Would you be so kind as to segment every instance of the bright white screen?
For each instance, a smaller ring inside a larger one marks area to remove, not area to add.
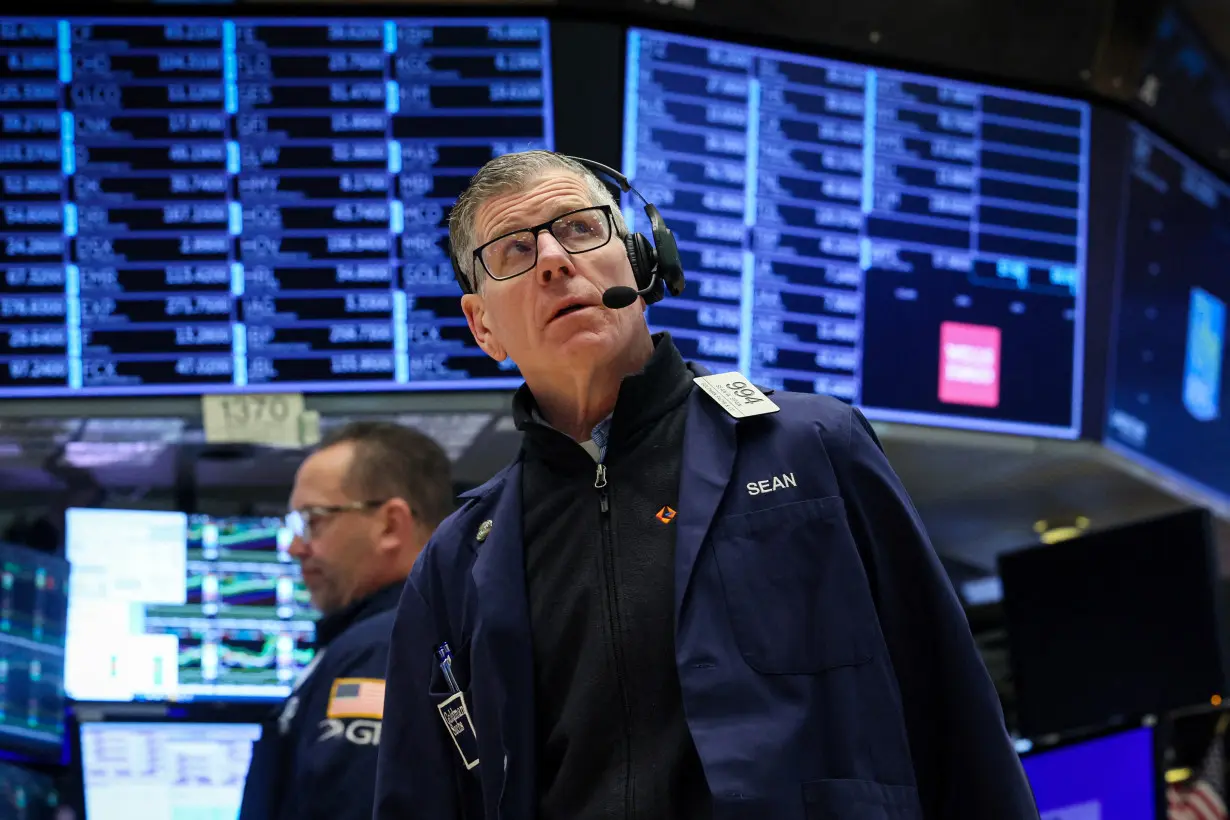
[[[167,698],[176,694],[178,669],[177,640],[173,635],[146,634],[142,624],[145,604],[183,604],[185,599],[187,516],[179,512],[88,509],[69,509],[66,520],[66,556],[71,564],[66,651],[65,687],[67,695],[77,700],[126,701],[138,698]]]
[[[213,518],[173,512],[71,508],[67,513],[67,556],[72,565],[65,670],[66,694],[79,701],[186,700],[196,698],[246,698],[279,699],[289,694],[291,682],[314,654],[315,615],[297,564],[289,553],[291,535],[280,518]]]
[[[259,737],[261,727],[251,724],[145,723],[86,723],[80,727],[86,816],[91,820],[132,820],[137,806],[141,820],[233,820],[237,819],[253,742]]]

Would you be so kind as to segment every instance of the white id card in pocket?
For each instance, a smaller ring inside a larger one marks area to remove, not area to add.
[[[458,692],[437,705],[440,716],[467,770],[471,770],[479,765],[478,749],[475,730],[462,692]]]

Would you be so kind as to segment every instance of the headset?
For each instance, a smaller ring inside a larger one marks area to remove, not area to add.
[[[651,227],[652,242],[640,233],[631,233],[622,239],[635,278],[636,288],[621,286],[608,288],[603,295],[603,304],[609,308],[616,309],[629,306],[642,296],[647,305],[662,300],[667,292],[674,296],[681,295],[685,286],[685,276],[676,241],[657,208],[633,186],[625,175],[605,165],[588,159],[560,154],[559,156],[577,163],[596,175],[608,177],[622,192],[632,194],[644,203],[644,210]],[[449,256],[457,283],[465,294],[474,292],[464,273],[461,261],[454,254],[450,243]]]

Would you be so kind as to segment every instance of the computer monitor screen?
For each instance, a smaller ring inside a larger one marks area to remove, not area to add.
[[[1093,739],[1028,754],[1022,759],[1042,820],[1155,820],[1159,786],[1152,727],[1141,727]]]
[[[69,696],[82,701],[174,700],[225,698],[279,698],[289,694],[292,681],[313,655],[315,617],[297,564],[286,551],[292,538],[280,518],[216,519],[173,512],[76,509],[68,511],[67,552],[75,570],[70,590],[66,686]]]
[[[873,419],[1074,438],[1079,428],[1091,107],[1082,102],[636,28],[628,35],[623,163],[641,192],[657,205],[678,240],[689,282],[685,293],[650,307],[650,325],[670,331],[685,354],[721,372],[737,369],[764,386],[832,395],[861,405]],[[634,228],[644,230],[646,220],[629,206]]]
[[[1230,186],[1173,146],[1133,123],[1124,190],[1117,318],[1109,382],[1105,436],[1108,447],[1203,490],[1230,506],[1230,416],[1226,411],[1228,367],[1227,306],[1230,301]]]
[[[0,818],[7,820],[55,820],[59,801],[58,791],[53,778],[45,774],[35,772],[16,765],[0,762]]]
[[[998,561],[1020,731],[1028,737],[1088,729],[1207,703],[1226,692],[1219,583],[1210,516],[1205,510],[1192,510],[1089,534],[1056,544],[1035,546],[998,556]]]
[[[85,812],[88,820],[132,820],[135,807],[140,807],[140,820],[180,820],[184,818],[236,818],[240,807],[252,744],[261,734],[257,724],[189,723],[99,723],[82,723],[80,730]]]
[[[64,559],[23,547],[0,544],[0,748],[42,756],[59,756],[63,743],[65,727],[64,702],[65,644],[69,564]]]
[[[488,358],[471,339],[443,243],[448,210],[470,176],[495,154],[553,146],[548,26],[544,19],[313,17],[296,13],[278,17],[17,18],[9,4],[0,25],[5,68],[0,88],[0,397],[242,392],[257,389],[308,391],[483,389],[517,386],[516,371]]]

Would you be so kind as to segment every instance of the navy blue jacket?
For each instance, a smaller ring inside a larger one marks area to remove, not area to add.
[[[318,655],[287,700],[264,722],[260,739],[253,745],[252,759],[247,776],[239,820],[370,820],[377,754],[382,732],[379,707],[361,716],[352,708],[333,707],[335,718],[329,714],[336,685],[367,688],[360,691],[367,695],[383,686],[391,628],[401,584],[385,588],[339,612],[321,620],[317,627]]]
[[[829,397],[774,393],[780,412],[736,421],[698,388],[690,395],[676,525],[675,586],[676,663],[688,721],[713,796],[715,820],[831,818],[850,820],[1019,820],[1038,816],[1025,775],[1005,729],[1000,705],[960,606],[914,509],[862,414]],[[390,652],[385,720],[376,789],[375,820],[531,820],[536,814],[535,730],[532,658],[522,542],[520,463],[516,462],[467,495],[463,506],[441,525],[408,579],[397,613]],[[449,641],[477,736],[479,766],[467,771],[436,707],[450,694],[432,653],[440,641]]]

